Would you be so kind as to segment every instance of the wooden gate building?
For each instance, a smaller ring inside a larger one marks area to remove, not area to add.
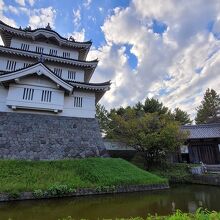
[[[193,163],[198,163],[202,162],[206,164],[220,164],[220,123],[212,123],[214,124],[210,124],[192,125],[182,126],[182,130],[186,130],[189,132],[189,136],[187,142],[188,150],[187,155],[188,153],[188,162]]]

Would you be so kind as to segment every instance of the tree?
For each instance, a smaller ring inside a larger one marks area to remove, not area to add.
[[[183,111],[179,108],[175,108],[173,114],[174,120],[180,122],[181,125],[191,124],[193,122],[190,120],[190,116],[187,112]]]
[[[187,134],[181,131],[180,127],[178,122],[170,120],[166,115],[160,115],[157,113],[145,113],[142,117],[137,117],[134,109],[127,109],[125,113],[121,116],[116,113],[111,115],[111,127],[109,135],[114,137],[119,140],[134,148],[138,151],[142,152],[144,156],[147,168],[155,164],[161,163],[165,160],[168,153],[176,151],[180,145],[184,143]]]
[[[216,91],[212,89],[207,89],[204,95],[204,97],[202,101],[200,106],[197,109],[197,114],[195,119],[196,123],[197,124],[206,123],[210,123],[217,122],[218,120],[218,115],[220,107],[220,98]]]
[[[98,119],[101,132],[105,134],[107,133],[109,126],[109,119],[108,114],[109,114],[108,112],[103,105],[97,104],[96,107],[96,118]]]
[[[168,110],[168,108],[164,106],[163,107],[163,103],[160,103],[157,99],[151,98],[152,99],[148,98],[147,98],[144,103],[143,108],[143,109],[145,112],[146,113],[153,113],[157,112],[159,114],[166,114]]]

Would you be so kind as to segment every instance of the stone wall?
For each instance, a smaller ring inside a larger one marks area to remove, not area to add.
[[[97,120],[93,118],[81,118],[61,117],[35,114],[15,113],[10,113],[0,112],[0,158],[9,159],[19,159],[42,160],[49,160],[69,158],[80,158],[98,156],[106,156],[106,151],[101,136]]]
[[[100,189],[86,188],[78,189],[74,192],[61,195],[47,195],[37,196],[32,192],[27,192],[19,193],[15,195],[11,195],[10,193],[0,193],[0,202],[7,201],[24,200],[43,199],[47,199],[61,197],[71,197],[82,196],[95,195],[119,193],[137,192],[148,191],[170,189],[169,184],[163,183],[165,184],[159,184],[139,185],[115,186],[117,187],[112,188],[106,188]]]
[[[205,174],[201,175],[193,175],[192,180],[191,182],[194,183],[198,184],[211,185],[220,186],[220,175],[218,174]]]

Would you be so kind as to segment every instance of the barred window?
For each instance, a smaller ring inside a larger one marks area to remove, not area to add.
[[[39,53],[43,53],[44,49],[43,47],[36,46],[36,52]]]
[[[81,97],[74,97],[74,107],[82,107],[83,105],[83,98]]]
[[[30,46],[30,45],[23,43],[21,45],[21,49],[24,50],[28,51]]]
[[[51,102],[52,95],[52,91],[47,90],[43,90],[42,92],[41,101],[44,102]]]
[[[68,74],[68,79],[71,80],[75,80],[76,74],[76,72],[74,71],[70,71],[69,69]]]
[[[60,68],[54,68],[54,72],[57,76],[62,77],[62,69]]]
[[[70,58],[70,52],[63,52],[63,57],[66,58]]]
[[[54,49],[50,49],[49,54],[49,55],[53,55],[56,56],[57,54],[57,50]]]
[[[16,64],[17,62],[16,61],[8,60],[6,66],[6,70],[8,70],[12,71],[16,69]]]
[[[35,89],[28,88],[24,88],[23,93],[23,100],[30,100],[28,101],[33,100],[34,90]]]
[[[25,68],[31,65],[30,63],[24,63],[23,67]]]

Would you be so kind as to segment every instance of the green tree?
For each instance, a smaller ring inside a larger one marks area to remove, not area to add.
[[[202,101],[200,106],[197,109],[197,114],[195,120],[196,124],[209,123],[217,122],[218,120],[218,115],[220,107],[220,98],[216,91],[212,89],[207,89],[204,95],[204,97]]]
[[[180,127],[178,122],[170,120],[166,115],[160,115],[157,113],[148,113],[138,118],[134,109],[127,109],[125,113],[122,116],[115,113],[111,115],[112,120],[111,121],[110,137],[114,137],[141,152],[144,156],[146,164],[146,168],[162,162],[166,159],[168,153],[176,151],[178,148],[184,141],[186,137],[186,134],[180,130]]]
[[[168,112],[168,108],[164,106],[163,107],[163,103],[160,103],[157,99],[151,98],[152,99],[148,98],[147,98],[144,103],[143,108],[143,109],[145,112],[146,113],[153,113],[157,112],[159,114],[166,114]]]
[[[105,134],[108,132],[109,126],[109,119],[108,114],[109,114],[108,112],[103,105],[99,104],[97,104],[96,107],[96,118],[98,119],[101,132]]]
[[[175,108],[173,114],[173,116],[174,120],[180,122],[181,125],[191,124],[192,122],[190,119],[190,115],[186,112],[182,110],[179,108]]]

